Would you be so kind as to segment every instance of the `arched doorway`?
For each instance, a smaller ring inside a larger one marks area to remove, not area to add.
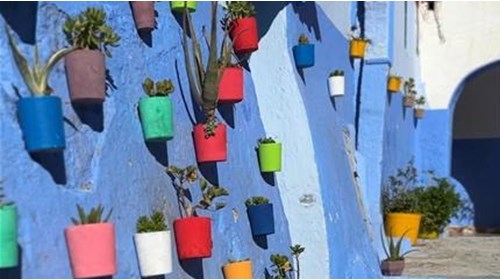
[[[474,205],[474,225],[478,232],[500,232],[500,215],[498,215],[498,208],[500,200],[500,63],[496,62],[482,68],[466,78],[452,101],[453,118],[452,165],[451,171],[452,176],[462,183]]]

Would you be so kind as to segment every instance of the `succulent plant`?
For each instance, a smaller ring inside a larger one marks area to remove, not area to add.
[[[149,96],[153,97],[154,96],[167,96],[173,92],[174,90],[174,86],[171,81],[171,80],[167,79],[154,83],[154,81],[147,77],[143,83],[143,89],[145,93]]]
[[[113,209],[110,210],[104,220],[102,220],[102,216],[104,209],[104,208],[100,203],[97,208],[91,208],[90,213],[86,214],[84,209],[78,204],[77,203],[77,207],[80,220],[79,221],[75,218],[71,218],[72,222],[76,225],[93,224],[100,223],[104,223],[108,222],[111,216]]]
[[[332,72],[330,72],[329,77],[342,76],[344,76],[344,71],[340,70],[336,70]]]
[[[227,6],[223,8],[227,15],[230,20],[242,19],[240,18],[250,17],[256,14],[254,5],[247,1],[228,1]]]
[[[117,47],[120,36],[112,30],[110,26],[106,24],[106,13],[102,9],[92,8],[88,8],[75,18],[68,18],[63,26],[63,30],[69,43],[70,44],[79,49],[99,50],[106,54],[110,58],[112,53],[108,50],[108,46]]]
[[[260,138],[258,141],[259,144],[267,144],[276,143],[276,140],[274,138],[270,137],[263,137],[265,138]]]
[[[146,216],[141,216],[138,220],[136,224],[136,228],[138,233],[156,232],[168,230],[168,227],[165,222],[165,218],[163,213],[159,211],[156,211],[152,213],[150,217]]]
[[[258,205],[267,204],[269,203],[269,199],[266,198],[261,196],[255,196],[257,197],[252,197],[247,199],[245,202],[246,207],[248,207]]]
[[[309,40],[307,36],[303,33],[299,36],[298,42],[300,43],[298,44],[309,44]]]
[[[73,48],[64,48],[57,51],[51,55],[46,64],[42,65],[38,63],[40,62],[38,48],[35,44],[34,55],[34,62],[33,67],[29,65],[27,60],[20,51],[16,45],[10,31],[10,29],[7,24],[5,28],[8,38],[8,42],[13,54],[14,59],[24,81],[34,96],[50,95],[53,91],[48,83],[49,77],[56,64],[66,55],[75,49]]]

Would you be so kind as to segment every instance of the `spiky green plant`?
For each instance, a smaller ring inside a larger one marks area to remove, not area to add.
[[[336,70],[332,72],[330,72],[329,77],[342,76],[344,76],[344,71],[340,70]]]
[[[10,31],[10,27],[6,23],[5,28],[8,38],[8,42],[13,54],[14,59],[23,79],[33,96],[37,96],[50,95],[53,91],[48,83],[49,77],[56,64],[66,55],[75,49],[73,48],[64,48],[57,51],[51,55],[46,64],[41,65],[38,51],[38,47],[35,43],[34,56],[34,61],[33,66],[29,65],[27,60],[17,47]]]
[[[263,137],[258,140],[258,144],[267,144],[276,143],[276,140],[272,137]]]
[[[93,224],[100,223],[104,223],[108,222],[111,216],[113,209],[110,210],[104,220],[102,220],[102,216],[104,209],[104,208],[100,203],[96,208],[92,207],[89,213],[87,215],[84,209],[78,204],[77,203],[77,208],[80,221],[75,218],[71,218],[72,222],[76,225]]]
[[[174,90],[174,86],[171,80],[167,79],[154,83],[154,81],[147,77],[143,83],[143,89],[146,94],[151,97],[158,96],[167,96],[173,92]]]
[[[301,244],[297,244],[293,246],[290,246],[290,249],[292,253],[292,256],[295,258],[296,266],[297,267],[295,271],[296,273],[296,279],[300,279],[300,265],[299,258],[301,254],[305,251],[305,248],[300,245]]]
[[[117,47],[120,37],[110,26],[106,24],[106,13],[101,9],[93,8],[88,8],[75,18],[68,18],[63,27],[63,32],[65,33],[68,43],[79,49],[99,50],[111,58],[111,53],[108,49],[108,47]]]
[[[204,128],[206,137],[214,136],[217,123],[215,112],[217,106],[219,83],[221,77],[220,73],[222,73],[229,62],[230,57],[226,56],[220,62],[218,58],[217,39],[217,2],[211,2],[211,24],[210,39],[208,44],[209,54],[205,70],[200,44],[197,39],[196,33],[193,26],[191,15],[186,7],[184,7],[183,24],[183,38],[182,42],[184,54],[186,71],[189,82],[191,92],[194,99],[205,113],[206,117],[206,121]],[[228,31],[226,30],[221,46],[226,46],[228,38]],[[191,36],[191,49],[188,45],[188,32]]]
[[[307,36],[303,33],[299,36],[298,43],[301,44],[309,44],[309,40]]]
[[[3,184],[4,180],[2,178],[0,181],[0,209],[6,206],[12,205],[13,203],[14,202],[6,201],[5,200],[5,195],[3,189]]]
[[[256,196],[254,197],[248,198],[245,202],[246,207],[248,207],[258,205],[267,204],[269,203],[269,199],[266,198],[261,196]]]
[[[218,210],[226,206],[224,202],[216,202],[214,207],[212,207],[214,200],[220,197],[229,195],[229,192],[223,187],[212,185],[202,178],[199,178],[197,168],[191,165],[184,168],[180,168],[175,166],[170,165],[166,169],[167,174],[171,177],[174,188],[175,188],[179,203],[182,207],[184,211],[185,217],[197,216],[196,209],[205,210],[211,210],[211,208]],[[202,198],[194,206],[191,195],[188,195],[189,191],[186,184],[191,184],[198,180],[198,178]]]
[[[224,7],[224,11],[225,11],[230,20],[234,20],[253,16],[256,14],[254,5],[250,3],[252,2],[246,1],[229,1],[226,7]]]
[[[151,217],[146,216],[142,216],[137,220],[136,227],[138,233],[156,232],[168,230],[168,227],[165,222],[165,217],[163,213],[159,211],[155,211],[149,216]]]
[[[387,247],[382,228],[381,230],[381,237],[384,250],[385,253],[387,258],[385,259],[388,261],[393,261],[404,260],[404,257],[408,254],[412,252],[417,251],[416,249],[412,249],[407,251],[403,253],[401,253],[401,246],[406,234],[407,234],[410,229],[406,230],[402,235],[397,242],[394,242],[394,238],[392,236],[388,236],[389,241],[389,245]]]

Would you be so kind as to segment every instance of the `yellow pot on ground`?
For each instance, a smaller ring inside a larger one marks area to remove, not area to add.
[[[226,264],[223,268],[224,275],[225,279],[253,279],[253,277],[252,264],[250,260],[245,260],[247,261],[243,261],[231,263]]]
[[[422,216],[421,214],[399,213],[390,213],[386,215],[385,224],[385,230],[387,235],[395,237],[401,237],[404,233],[406,238],[407,238],[411,241],[413,245],[417,244],[419,229]]]
[[[439,237],[439,233],[437,231],[433,231],[429,233],[420,233],[419,238],[424,239],[437,239]]]
[[[390,76],[388,79],[388,83],[387,88],[388,86],[388,91],[393,92],[399,92],[401,89],[402,82],[402,78],[400,77],[394,76]]]
[[[365,54],[366,47],[369,41],[357,39],[354,39],[350,41],[350,56],[354,58],[364,58]]]

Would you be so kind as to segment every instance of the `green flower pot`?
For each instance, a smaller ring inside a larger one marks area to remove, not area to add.
[[[196,10],[197,6],[197,2],[195,1],[172,1],[170,2],[171,8],[174,12],[182,13],[184,8],[185,2],[187,2],[187,7],[189,11],[189,12],[193,12]]]
[[[18,257],[17,234],[17,209],[15,205],[8,205],[0,208],[0,268],[5,268],[14,267],[18,265]]]
[[[260,170],[262,172],[272,172],[281,171],[282,153],[282,143],[267,143],[265,144],[259,144],[258,151]]]
[[[160,97],[143,97],[139,102],[139,110],[143,133],[145,140],[149,142],[160,142],[172,139],[174,135],[172,103],[171,99],[167,96],[162,96]]]

